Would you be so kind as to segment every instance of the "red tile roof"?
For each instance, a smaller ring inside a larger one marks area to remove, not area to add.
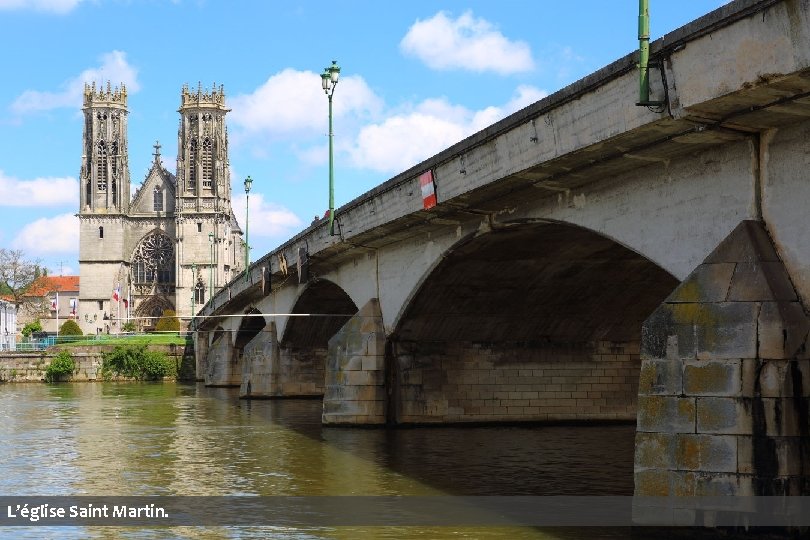
[[[74,292],[79,292],[79,276],[44,276],[36,279],[24,296],[31,297],[44,297],[57,291],[61,293]]]

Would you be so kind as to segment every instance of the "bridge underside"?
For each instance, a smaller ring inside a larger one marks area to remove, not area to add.
[[[546,223],[508,227],[474,238],[445,258],[421,287],[392,337],[392,417],[397,423],[495,421],[634,419],[639,366],[639,343],[642,322],[678,283],[676,279],[643,257],[606,238],[580,228],[560,224]]]

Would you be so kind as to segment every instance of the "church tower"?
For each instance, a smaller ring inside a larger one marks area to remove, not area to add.
[[[178,299],[193,298],[192,305],[180,310],[183,315],[190,314],[192,309],[197,309],[217,290],[243,269],[243,246],[241,240],[241,231],[232,213],[231,200],[231,186],[228,153],[228,136],[224,117],[230,111],[226,107],[223,87],[214,85],[210,91],[199,86],[192,92],[187,85],[181,89],[180,120],[178,132],[176,210],[178,245]]]
[[[80,201],[79,212],[80,236],[79,264],[80,268],[79,321],[85,333],[108,332],[114,329],[114,318],[117,314],[110,300],[112,290],[120,281],[121,270],[125,264],[126,256],[123,251],[124,237],[130,202],[130,184],[127,143],[127,93],[124,85],[112,88],[108,81],[106,88],[96,88],[95,84],[84,86],[83,103],[84,122],[82,144],[82,159],[79,177]]]
[[[80,197],[80,213],[106,214],[111,213],[127,213],[130,197],[130,186],[127,145],[127,94],[125,86],[111,88],[109,81],[106,90],[85,84],[83,105],[84,121],[82,165],[80,175],[82,186]]]

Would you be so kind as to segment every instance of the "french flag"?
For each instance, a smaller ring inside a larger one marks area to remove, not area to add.
[[[113,292],[113,293],[112,297],[115,302],[118,302],[120,299],[120,282],[119,282]]]

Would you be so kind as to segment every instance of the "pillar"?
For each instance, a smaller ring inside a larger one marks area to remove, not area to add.
[[[809,493],[808,397],[810,393],[810,371],[807,341],[810,324],[789,277],[762,222],[744,220],[643,323],[635,461],[635,494],[640,496],[805,495]]]
[[[242,359],[243,370],[239,396],[247,399],[278,397],[283,395],[280,383],[279,352],[276,325],[273,320],[267,325],[266,330],[257,334],[244,348]]]
[[[370,299],[329,341],[325,379],[325,389],[322,420],[324,424],[374,425],[386,423],[385,350],[385,334],[378,299]]]

